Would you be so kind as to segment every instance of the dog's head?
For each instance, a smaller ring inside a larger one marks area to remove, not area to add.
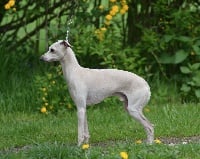
[[[40,57],[40,59],[48,62],[57,61],[61,61],[64,57],[66,53],[67,48],[71,47],[71,46],[68,41],[64,40],[60,40],[57,42],[52,44],[49,48],[48,52],[47,52]]]

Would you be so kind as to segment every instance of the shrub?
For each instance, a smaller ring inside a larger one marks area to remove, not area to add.
[[[74,107],[73,103],[67,93],[66,85],[63,79],[62,74],[61,66],[59,65],[57,66],[50,66],[49,72],[48,72],[43,75],[39,75],[35,76],[35,87],[39,88],[38,89],[37,94],[37,100],[36,102],[38,106],[39,111],[46,114],[49,113],[56,113],[61,110],[66,109],[73,109]]]
[[[180,68],[181,72],[185,75],[183,79],[183,84],[181,86],[182,96],[183,94],[184,100],[186,100],[187,101],[192,98],[193,101],[199,102],[200,100],[200,70],[199,72],[200,67],[200,63],[195,63],[193,64],[189,64],[186,66],[181,66]]]

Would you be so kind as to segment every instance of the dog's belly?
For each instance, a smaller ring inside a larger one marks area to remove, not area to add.
[[[109,94],[103,94],[95,92],[89,92],[87,96],[86,104],[89,105],[100,103],[102,101],[107,97],[112,96]]]

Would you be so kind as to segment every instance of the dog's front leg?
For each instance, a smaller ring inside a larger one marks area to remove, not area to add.
[[[90,135],[89,134],[88,125],[86,112],[85,114],[84,127],[84,142],[87,143],[89,142]]]
[[[83,107],[79,108],[81,107],[77,107],[78,111],[77,109],[78,123],[78,146],[79,146],[83,143],[85,138],[84,135],[84,126],[86,115],[86,108]]]

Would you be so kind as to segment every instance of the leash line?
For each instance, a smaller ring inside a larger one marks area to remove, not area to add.
[[[69,41],[70,25],[73,23],[73,16],[74,18],[76,8],[78,8],[79,4],[78,0],[74,0],[71,5],[72,10],[70,14],[69,15],[69,21],[67,17],[67,24],[66,37],[66,41]]]

